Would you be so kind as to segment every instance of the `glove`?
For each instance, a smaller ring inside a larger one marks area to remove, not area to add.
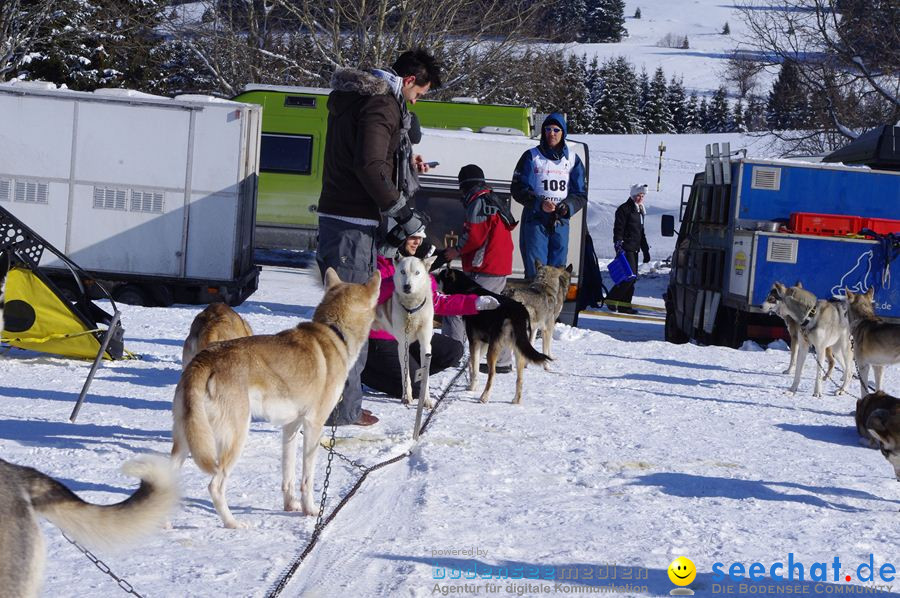
[[[557,205],[555,210],[556,214],[559,218],[569,218],[569,208],[567,204],[562,202]]]
[[[649,251],[645,251],[644,253],[643,251],[643,263],[647,263],[651,261],[651,257]]]
[[[498,308],[500,304],[499,300],[494,297],[490,296],[479,296],[476,301],[476,309],[479,311],[493,310]]]
[[[623,241],[619,240],[620,241],[615,241],[614,246],[616,253],[620,253],[620,252],[624,251],[623,246]]]
[[[397,224],[389,230],[386,236],[386,242],[394,247],[398,247],[404,243],[407,237],[424,229],[425,225],[424,218],[404,203],[398,207],[395,203],[395,206],[389,210],[382,212],[383,215],[394,219]]]

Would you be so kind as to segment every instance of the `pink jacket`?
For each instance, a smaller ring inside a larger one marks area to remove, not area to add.
[[[431,279],[434,303],[434,311],[436,315],[445,316],[454,316],[473,315],[478,313],[476,303],[478,296],[473,294],[462,294],[446,295],[438,291],[436,281],[432,275]],[[377,256],[377,266],[382,278],[378,304],[382,304],[388,301],[394,291],[394,285],[393,276],[395,269],[393,261],[381,256]],[[373,328],[370,333],[369,339],[396,340],[389,332],[381,330],[377,330]]]

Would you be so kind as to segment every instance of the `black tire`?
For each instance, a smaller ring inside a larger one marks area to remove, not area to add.
[[[677,325],[675,321],[675,314],[667,309],[664,327],[665,341],[675,344],[684,344],[688,342],[689,338]]]
[[[155,305],[149,292],[141,286],[132,284],[126,284],[117,288],[114,294],[114,298],[116,302],[135,305],[151,307]]]

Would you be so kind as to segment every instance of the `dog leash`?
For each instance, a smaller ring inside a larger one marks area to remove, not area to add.
[[[63,532],[61,532],[64,538],[81,552],[101,571],[116,581],[118,586],[126,593],[142,598],[144,597],[135,590],[133,586],[126,580],[118,576],[101,560],[88,550],[69,537]]]

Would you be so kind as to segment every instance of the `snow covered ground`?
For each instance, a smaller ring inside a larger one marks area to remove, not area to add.
[[[487,406],[460,385],[453,387],[419,443],[411,442],[414,411],[375,393],[365,402],[382,420],[372,428],[339,427],[337,449],[368,466],[412,449],[412,456],[375,472],[332,523],[283,596],[541,595],[604,592],[610,595],[666,595],[673,587],[665,571],[674,557],[687,556],[699,570],[692,587],[698,596],[781,595],[788,589],[820,596],[874,585],[858,579],[857,566],[872,557],[876,568],[898,561],[900,487],[880,453],[857,443],[851,396],[813,399],[811,363],[797,396],[786,394],[785,347],[746,351],[664,343],[660,323],[582,316],[580,329],[557,324],[551,370],[527,369],[523,405],[513,406],[514,377],[502,375]],[[170,402],[179,373],[181,344],[198,307],[147,308],[122,306],[127,346],[142,358],[103,365],[76,424],[66,421],[88,369],[88,364],[12,349],[0,361],[0,456],[58,477],[87,500],[119,502],[136,487],[117,468],[136,453],[170,451]],[[206,491],[208,479],[189,459],[183,471],[183,504],[173,519],[173,526],[128,552],[97,555],[144,596],[263,596],[310,537],[314,519],[280,511],[280,432],[267,423],[255,422],[227,493],[231,509],[250,529],[224,530]],[[258,292],[239,308],[258,334],[276,332],[309,317],[321,294],[309,270],[267,266]],[[117,596],[121,590],[45,522],[48,556],[44,596]],[[770,587],[769,567],[789,558],[804,565],[804,584],[783,582],[769,593],[714,579],[714,564],[727,573],[733,563],[762,563]],[[330,485],[328,511],[353,484],[358,472],[336,459]],[[666,279],[663,271],[640,279],[637,296],[657,304]],[[809,581],[815,562],[828,563],[828,582]],[[321,491],[325,451],[319,452],[316,496]],[[450,382],[452,371],[433,379],[436,393]],[[900,371],[886,373],[887,390],[897,389]],[[574,575],[580,579],[558,584],[545,578]],[[836,556],[841,564],[839,581],[834,581],[831,567]]]

